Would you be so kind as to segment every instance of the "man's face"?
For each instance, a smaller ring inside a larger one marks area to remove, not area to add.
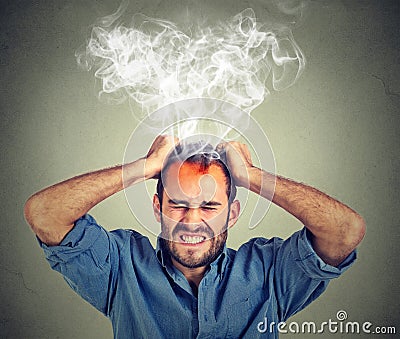
[[[221,253],[227,238],[227,229],[235,223],[239,213],[239,205],[238,200],[229,205],[226,189],[226,178],[222,169],[215,165],[211,165],[207,170],[201,172],[199,164],[181,163],[174,163],[169,167],[164,179],[164,187],[161,210],[159,214],[160,209],[158,197],[154,197],[154,204],[156,217],[162,224],[161,242],[174,261],[186,267],[199,267],[206,266]]]

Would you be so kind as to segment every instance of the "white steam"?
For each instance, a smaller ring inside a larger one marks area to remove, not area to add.
[[[294,40],[290,30],[285,27],[270,27],[258,24],[253,9],[247,9],[228,20],[212,27],[193,29],[186,34],[173,23],[140,15],[135,15],[130,25],[115,24],[125,9],[121,6],[116,13],[101,20],[98,25],[92,28],[91,37],[84,49],[76,53],[78,63],[88,70],[93,69],[96,77],[100,79],[102,84],[101,95],[107,94],[109,99],[121,102],[127,98],[135,101],[148,114],[171,103],[190,98],[213,98],[231,103],[248,113],[261,104],[271,89],[280,90],[287,88],[295,82],[303,70],[305,63],[304,55]]]

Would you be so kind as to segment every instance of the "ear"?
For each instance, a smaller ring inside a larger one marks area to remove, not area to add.
[[[153,199],[153,212],[155,217],[157,221],[157,222],[161,222],[161,213],[160,202],[159,198],[157,194],[154,194]]]
[[[228,223],[228,228],[230,228],[235,225],[236,221],[237,222],[240,212],[240,202],[237,200],[235,200],[231,203],[230,208],[230,213]]]

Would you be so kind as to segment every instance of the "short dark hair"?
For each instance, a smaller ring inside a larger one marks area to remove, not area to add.
[[[163,183],[163,179],[168,170],[171,165],[178,162],[182,163],[195,164],[200,166],[200,171],[206,171],[210,166],[214,165],[220,168],[224,173],[226,180],[226,191],[229,203],[233,202],[236,196],[237,190],[229,171],[226,159],[225,152],[217,152],[212,145],[203,141],[191,142],[185,142],[183,141],[175,147],[166,159],[160,175],[158,179],[156,190],[161,206],[164,187]]]

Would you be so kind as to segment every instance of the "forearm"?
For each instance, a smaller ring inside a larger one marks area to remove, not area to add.
[[[44,189],[35,194],[29,198],[25,206],[25,215],[28,222],[34,231],[42,241],[50,245],[58,244],[72,228],[76,220],[86,213],[93,207],[105,199],[123,189],[122,166],[115,167],[101,170],[81,175],[62,182]],[[132,185],[145,179],[144,170],[144,160],[140,159],[126,166],[124,170],[126,185]]]
[[[339,264],[359,243],[364,235],[365,231],[365,225],[362,217],[350,208],[320,191],[307,185],[277,176],[271,174],[254,167],[249,170],[250,190],[257,193],[270,200],[294,216],[299,220],[309,229],[313,236],[313,245],[318,254],[328,263],[335,265]]]

